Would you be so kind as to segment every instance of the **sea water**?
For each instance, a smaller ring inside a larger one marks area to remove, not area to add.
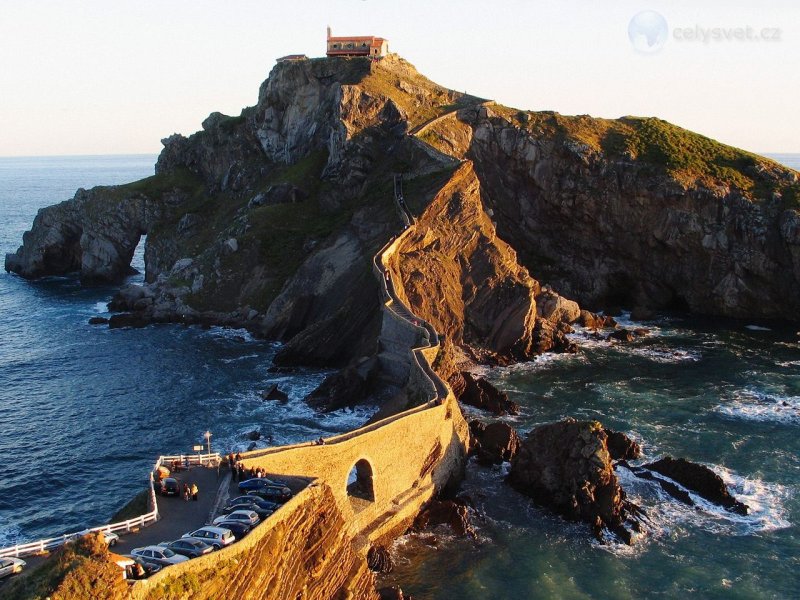
[[[102,524],[144,486],[157,455],[190,452],[195,444],[205,444],[204,432],[210,429],[212,450],[244,449],[251,443],[247,434],[257,430],[263,435],[258,446],[301,441],[352,429],[369,418],[367,409],[319,415],[301,400],[324,378],[325,371],[303,371],[292,375],[267,373],[278,345],[254,339],[245,331],[162,325],[138,329],[115,330],[87,324],[91,316],[108,316],[106,305],[117,288],[111,286],[84,288],[73,275],[30,282],[3,271],[0,275],[0,527],[0,547]],[[15,251],[40,208],[72,197],[77,188],[133,181],[153,174],[154,156],[108,156],[100,157],[0,158],[0,256]],[[289,394],[289,403],[265,402],[258,393],[274,382]],[[132,265],[143,271],[143,247],[141,243]]]

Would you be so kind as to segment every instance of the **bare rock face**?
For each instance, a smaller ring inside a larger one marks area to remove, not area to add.
[[[510,425],[500,422],[488,424],[473,419],[470,423],[471,443],[471,450],[477,457],[479,462],[484,465],[499,464],[513,460],[517,453],[520,445],[519,435]]]
[[[748,514],[749,510],[748,506],[737,500],[730,492],[722,479],[709,468],[682,458],[677,459],[667,456],[655,462],[643,466],[672,479],[690,490],[695,492],[707,500],[723,507],[732,512],[744,515]]]
[[[537,427],[527,435],[512,463],[508,481],[515,489],[531,497],[538,504],[549,507],[569,520],[581,520],[590,524],[595,534],[599,537],[603,528],[609,529],[628,543],[632,543],[632,535],[627,527],[639,527],[632,519],[638,509],[628,501],[613,471],[605,432],[598,422],[578,422],[571,418],[560,422]]]

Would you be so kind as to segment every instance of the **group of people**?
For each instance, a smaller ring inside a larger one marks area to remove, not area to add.
[[[195,481],[191,485],[191,486],[187,483],[183,483],[182,490],[182,496],[185,501],[192,500],[197,502],[198,498],[199,489]]]
[[[230,467],[233,479],[238,482],[253,478],[261,478],[266,477],[266,471],[260,468],[253,467],[249,468],[245,467],[242,462],[240,453],[230,453],[227,458],[229,467]]]

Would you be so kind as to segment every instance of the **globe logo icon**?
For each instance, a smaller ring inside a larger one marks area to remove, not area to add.
[[[650,10],[637,13],[630,21],[628,27],[628,35],[632,45],[636,51],[646,54],[653,54],[659,51],[664,45],[668,36],[668,27],[666,19],[660,13]]]

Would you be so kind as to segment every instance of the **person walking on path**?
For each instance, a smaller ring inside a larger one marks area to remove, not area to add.
[[[192,500],[197,502],[198,498],[198,494],[199,490],[197,485],[196,482],[192,483],[191,490]]]
[[[183,486],[182,491],[183,499],[187,502],[190,498],[190,489],[188,485],[189,484],[184,483]]]

